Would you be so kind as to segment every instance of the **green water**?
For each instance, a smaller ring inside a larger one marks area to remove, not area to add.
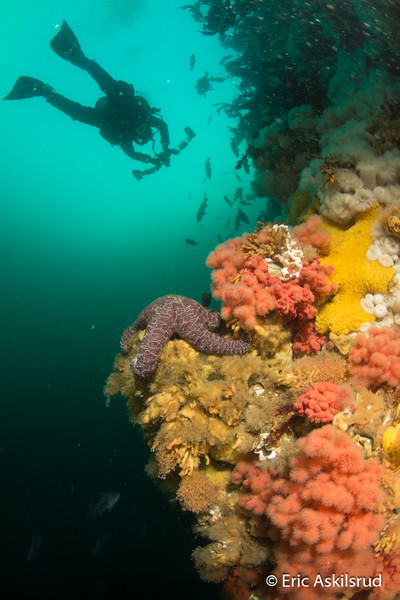
[[[0,103],[1,150],[1,226],[2,406],[1,458],[3,469],[1,563],[4,568],[0,586],[3,598],[160,598],[167,594],[177,598],[218,598],[219,587],[200,582],[190,560],[191,550],[200,543],[190,531],[191,516],[180,514],[143,473],[148,451],[139,432],[129,424],[122,399],[115,399],[107,409],[102,391],[123,331],[152,300],[167,293],[185,294],[199,301],[211,285],[205,258],[215,245],[234,231],[234,214],[223,198],[232,196],[239,185],[250,194],[252,175],[240,170],[240,182],[234,167],[237,161],[229,146],[235,122],[217,109],[219,103],[230,103],[238,93],[239,77],[219,83],[202,98],[194,86],[205,71],[217,76],[225,73],[219,61],[233,50],[224,48],[217,36],[204,36],[188,11],[179,10],[183,0],[39,0],[35,2],[3,0],[0,7],[0,47],[1,97],[6,96],[20,74],[39,78],[67,97],[91,107],[102,94],[89,75],[54,54],[48,45],[64,18],[79,38],[83,50],[117,79],[133,83],[135,90],[161,111],[169,127],[172,148],[185,139],[184,126],[190,126],[197,134],[187,148],[157,173],[137,182],[130,171],[142,167],[100,137],[96,129],[72,120],[39,98]],[[88,507],[99,493],[115,489],[122,495],[111,513],[93,524],[87,520]],[[250,225],[241,224],[235,235],[251,229],[267,204],[266,198],[257,198],[245,209]],[[25,560],[32,535],[41,535],[41,544],[34,559]],[[195,219],[205,193],[208,198],[207,215],[199,222]],[[100,536],[107,536],[105,547],[95,556],[91,555]],[[211,179],[206,178],[205,161],[210,156],[213,173]],[[197,56],[194,71],[189,70],[190,54]],[[199,245],[186,246],[185,238],[194,239]]]

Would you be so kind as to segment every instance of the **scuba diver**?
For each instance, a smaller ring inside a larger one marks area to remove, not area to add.
[[[60,30],[50,42],[50,46],[57,55],[89,73],[105,95],[97,101],[94,108],[83,106],[59,94],[50,86],[35,78],[24,76],[19,77],[11,91],[3,100],[15,100],[39,96],[44,97],[47,102],[73,119],[98,128],[101,136],[112,145],[117,145],[132,159],[153,165],[150,169],[143,171],[134,170],[133,175],[139,180],[145,174],[155,173],[162,165],[170,166],[170,155],[179,153],[196,134],[188,127],[184,128],[188,138],[182,142],[177,149],[169,148],[169,137],[168,126],[162,118],[156,115],[160,109],[151,108],[146,99],[135,94],[133,86],[123,81],[114,80],[100,65],[85,56],[75,35],[67,23],[63,21]],[[153,128],[159,132],[162,152],[153,156],[134,150],[133,143],[143,145],[152,140],[154,147]]]

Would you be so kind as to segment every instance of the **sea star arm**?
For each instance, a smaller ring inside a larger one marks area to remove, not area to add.
[[[139,330],[139,328],[137,325],[137,321],[135,321],[135,323],[125,330],[124,331],[121,337],[120,341],[120,345],[123,351],[127,351],[128,343],[129,339],[135,335]]]
[[[160,327],[160,324],[157,319],[151,319],[148,325],[136,359],[131,362],[130,365],[138,377],[145,378],[149,377],[155,369],[160,351],[168,341],[172,335],[172,328],[167,326]]]
[[[123,351],[127,351],[127,347],[129,339],[135,335],[138,331],[146,329],[148,323],[150,319],[154,309],[154,301],[142,311],[134,323],[124,331],[121,337],[120,345]]]
[[[208,329],[214,330],[218,328],[221,324],[223,321],[221,314],[217,310],[213,309],[212,310],[204,308],[206,312],[205,319],[205,324]]]
[[[176,325],[175,332],[197,350],[212,354],[225,355],[244,354],[248,350],[250,343],[250,339],[248,334],[244,334],[242,338],[238,340],[227,339],[209,330],[211,328],[215,329],[218,325],[221,319],[219,315],[217,316],[196,302],[192,301],[192,305],[188,303],[184,310],[180,311],[176,317]]]
[[[250,344],[250,338],[248,333],[243,333],[242,337],[237,340],[225,338],[204,328],[199,330],[192,336],[186,333],[185,340],[195,348],[200,351],[211,354],[220,355],[242,355],[248,351]]]

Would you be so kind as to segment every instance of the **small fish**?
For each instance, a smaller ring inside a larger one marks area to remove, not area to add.
[[[195,240],[188,238],[186,238],[185,241],[186,246],[195,246],[200,245],[198,244],[200,243]]]
[[[235,192],[234,195],[234,201],[236,202],[238,199],[241,200],[243,199],[243,187],[238,187]]]
[[[208,199],[205,192],[203,200],[201,204],[197,213],[196,220],[199,223],[206,214],[206,210],[208,201]]]
[[[205,170],[207,178],[210,179],[212,175],[211,160],[211,159],[212,158],[208,157],[205,163]]]
[[[103,516],[106,511],[110,512],[114,505],[119,501],[120,497],[120,492],[105,492],[101,493],[96,502],[90,505],[89,518],[94,519],[98,516],[100,517]]]
[[[91,554],[92,557],[96,556],[104,547],[107,541],[109,536],[108,535],[104,535],[99,537],[93,550]]]
[[[202,297],[202,306],[206,308],[210,305],[211,301],[211,294],[209,293],[204,293]]]
[[[235,218],[235,231],[237,231],[239,227],[241,222],[243,222],[247,224],[249,223],[249,220],[246,214],[239,208],[237,214]]]
[[[217,234],[217,238],[219,243],[222,243],[222,239],[220,235],[221,234]]]
[[[244,171],[248,174],[249,174],[250,168],[249,164],[248,159],[249,156],[253,156],[253,158],[255,158],[254,149],[248,147],[245,153],[241,156],[239,160],[235,166],[235,172],[243,167]]]
[[[230,142],[230,146],[232,150],[232,151],[236,157],[239,157],[239,151],[237,143],[235,139],[233,137]]]
[[[207,124],[209,126],[213,118],[213,115],[210,115],[208,119]]]
[[[233,171],[238,181],[241,182],[241,178],[240,177],[236,171],[235,168]]]
[[[194,54],[193,53],[190,57],[190,69],[192,72],[194,68],[196,63],[196,58]]]
[[[224,196],[224,201],[231,207],[233,206],[233,202],[225,195]]]
[[[42,534],[33,534],[30,539],[29,542],[26,554],[25,555],[25,559],[26,561],[30,561],[34,559],[37,555],[41,546],[42,542]]]

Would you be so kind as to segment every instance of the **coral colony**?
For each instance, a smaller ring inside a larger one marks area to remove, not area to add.
[[[107,398],[119,393],[126,397],[131,420],[142,428],[152,453],[147,470],[184,509],[193,513],[194,531],[205,540],[193,552],[193,562],[204,582],[223,583],[226,596],[234,600],[304,600],[346,598],[393,600],[400,591],[400,183],[399,121],[392,100],[399,92],[399,84],[378,78],[376,71],[360,63],[354,71],[364,80],[349,76],[346,89],[334,75],[329,84],[330,105],[318,114],[307,104],[290,109],[287,121],[275,121],[260,131],[252,158],[257,172],[255,186],[260,194],[273,195],[289,206],[289,225],[260,223],[253,232],[223,242],[208,257],[214,297],[221,303],[220,317],[187,298],[168,296],[155,301],[123,335],[123,352],[117,356],[105,389]],[[302,139],[302,159],[287,162],[286,185],[281,177],[286,148],[292,155]],[[306,157],[307,138],[314,155]]]

